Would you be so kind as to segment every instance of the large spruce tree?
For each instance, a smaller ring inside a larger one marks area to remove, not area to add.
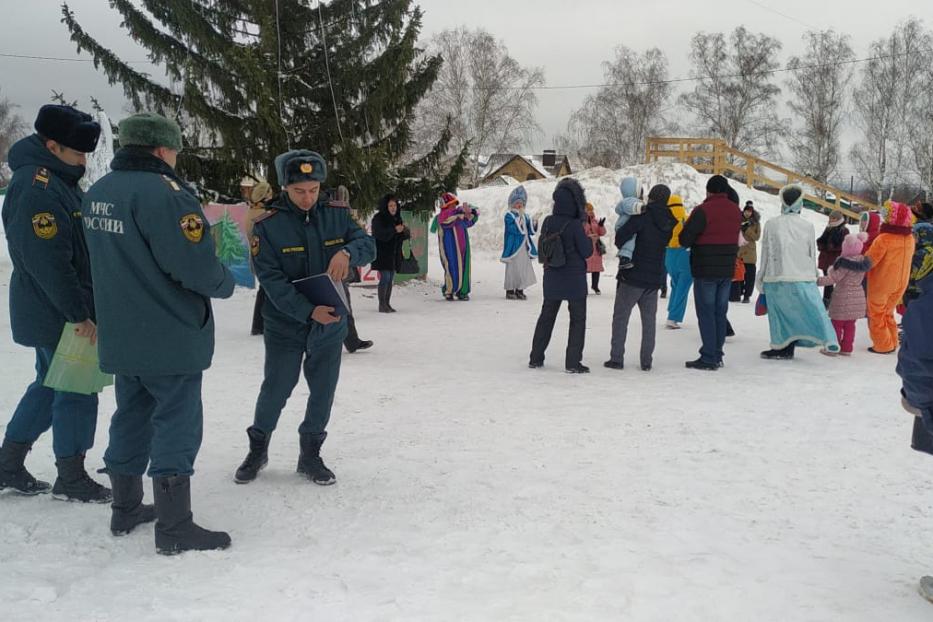
[[[404,197],[424,207],[433,205],[433,192],[453,179],[464,159],[463,155],[442,171],[449,135],[440,136],[434,150],[413,164],[399,162],[409,145],[412,111],[436,79],[441,58],[427,56],[416,46],[423,14],[408,0],[109,0],[111,7],[122,15],[122,25],[133,39],[148,50],[150,59],[165,70],[167,81],[139,71],[98,42],[81,24],[66,3],[62,5],[63,20],[80,52],[87,51],[112,84],[119,83],[135,108],[154,110],[178,120],[185,132],[187,147],[180,160],[181,173],[209,187],[232,194],[243,174],[265,172],[274,183],[273,157],[290,148],[310,148],[321,152],[329,162],[328,185],[346,184],[360,208],[371,207],[379,195],[400,185],[414,193]],[[416,183],[411,173],[429,176]]]

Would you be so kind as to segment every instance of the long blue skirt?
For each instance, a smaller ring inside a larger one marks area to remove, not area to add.
[[[771,348],[782,349],[794,342],[800,347],[821,347],[831,352],[839,352],[839,346],[836,334],[823,303],[819,289],[814,281],[808,282],[780,282],[764,283],[764,291],[767,302],[767,312],[769,320]]]

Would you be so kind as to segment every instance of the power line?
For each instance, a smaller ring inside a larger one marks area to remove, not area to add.
[[[725,74],[712,76],[682,77],[662,80],[629,82],[623,83],[605,83],[574,85],[566,85],[531,87],[527,90],[561,90],[599,88],[611,86],[651,86],[689,82],[697,82],[716,79],[739,78],[746,78],[798,71],[805,69],[813,69],[855,64],[907,56],[907,52],[902,54],[882,55],[823,64],[801,65],[794,67],[787,67],[744,74],[743,73]],[[526,90],[527,87],[511,87],[507,90]]]
[[[286,125],[284,110],[282,91],[282,46],[280,20],[279,1],[275,0],[274,4],[275,8],[276,39],[277,47],[277,79],[279,115],[283,130],[285,134],[287,148],[291,149],[290,133]]]
[[[823,64],[801,65],[794,67],[786,67],[743,74],[743,73],[724,74],[712,76],[682,77],[661,80],[618,83],[601,83],[570,85],[559,85],[532,87],[506,87],[501,90],[527,90],[540,91],[563,90],[574,90],[600,88],[612,86],[622,87],[633,86],[654,86],[719,79],[746,78],[772,75],[810,69],[823,68],[864,63],[879,60],[897,58],[909,55],[907,52],[902,54],[881,55]],[[78,62],[93,63],[94,59],[81,59],[57,57],[51,57],[0,53],[0,58],[7,58],[69,62]],[[151,61],[123,61],[127,63],[158,65]]]
[[[801,20],[777,10],[755,0],[744,0],[748,3],[756,6],[762,9],[804,26],[813,30],[819,30],[818,28]]]
[[[96,62],[93,59],[68,58],[60,57],[55,57],[31,55],[12,54],[8,53],[0,53],[0,57],[27,60],[37,60],[50,61],[67,62],[90,63]],[[145,60],[133,60],[131,61],[121,61],[130,64],[146,64],[157,65],[153,61]]]

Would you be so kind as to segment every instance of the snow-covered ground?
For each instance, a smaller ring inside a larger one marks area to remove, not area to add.
[[[504,301],[501,269],[494,252],[479,250],[475,256],[473,301],[464,304],[443,302],[432,284],[395,288],[396,315],[378,314],[372,290],[353,291],[360,334],[377,342],[372,351],[346,356],[324,458],[338,475],[338,485],[322,489],[296,477],[297,429],[308,390],[299,384],[272,441],[270,465],[253,485],[236,486],[231,475],[247,451],[245,434],[261,379],[262,339],[247,336],[254,293],[243,290],[214,306],[218,320],[216,361],[204,378],[205,432],[193,485],[195,517],[206,526],[230,530],[235,544],[227,551],[166,558],[154,554],[151,525],[119,540],[108,533],[109,508],[6,495],[0,497],[0,599],[2,620],[206,620],[437,621],[441,620],[824,621],[930,621],[933,607],[915,594],[918,576],[933,571],[931,462],[909,449],[911,419],[900,410],[894,358],[868,355],[865,322],[859,324],[858,352],[850,359],[828,359],[810,350],[788,363],[758,359],[768,340],[767,322],[748,305],[734,305],[729,314],[738,335],[727,344],[726,369],[716,373],[691,372],[682,367],[700,345],[691,310],[684,331],[660,331],[653,372],[605,370],[614,280],[605,274],[604,296],[590,298],[585,362],[594,367],[590,376],[567,376],[562,369],[567,313],[561,314],[545,370],[527,370],[527,355],[540,300],[540,286],[529,289],[529,302]],[[0,313],[1,426],[31,377],[31,353],[10,343],[7,312]],[[50,435],[45,435],[27,459],[34,474],[50,481],[55,478]],[[98,436],[88,464],[100,465],[114,394],[102,394]],[[499,209],[489,188],[464,194],[489,212]],[[483,221],[476,229],[479,246],[491,247],[497,228]],[[0,264],[4,308],[10,273],[7,259]],[[618,174],[606,172],[592,186],[616,187]],[[592,190],[600,208],[611,211],[615,198]],[[634,314],[628,348],[637,349],[640,322]],[[550,193],[529,184],[533,207]],[[432,255],[430,278],[439,279],[439,263]]]

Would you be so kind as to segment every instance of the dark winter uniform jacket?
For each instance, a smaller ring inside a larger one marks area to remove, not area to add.
[[[585,215],[585,198],[582,188],[576,182],[558,185],[555,191],[553,213],[543,221],[538,242],[551,233],[563,230],[561,238],[566,258],[566,264],[559,268],[545,266],[543,278],[543,294],[545,300],[579,300],[587,297],[586,260],[591,256],[594,246],[591,239],[584,233],[583,222]]]
[[[375,256],[374,240],[364,232],[354,220],[346,207],[329,206],[323,199],[307,213],[293,204],[284,191],[269,206],[269,212],[255,222],[251,246],[255,270],[267,297],[262,307],[265,338],[287,346],[311,346],[342,340],[347,331],[346,320],[323,326],[310,320],[315,306],[292,285],[293,281],[325,272],[333,256],[345,248],[350,254],[350,266],[363,266],[369,264]]]
[[[818,262],[818,268],[825,272],[830,268],[841,255],[842,245],[845,238],[849,233],[848,228],[843,224],[838,226],[826,227],[823,232],[817,240],[817,247],[819,251]]]
[[[694,278],[718,279],[732,279],[735,269],[742,215],[740,207],[725,194],[710,194],[706,200],[692,211],[680,235],[680,244],[691,249],[691,270]]]
[[[616,233],[615,244],[619,249],[633,236],[637,235],[633,259],[634,267],[627,270],[620,270],[617,279],[621,282],[640,288],[653,289],[662,287],[666,278],[665,263],[666,250],[674,229],[678,222],[667,205],[668,197],[646,204],[643,214],[631,217]]]
[[[37,136],[33,135],[16,142],[10,150],[8,160],[13,174],[2,209],[2,218],[13,268],[9,293],[10,319],[14,342],[25,346],[53,348],[57,346],[66,322],[78,323],[95,317],[91,273],[85,238],[81,225],[81,192],[77,184],[84,173],[84,167],[67,165],[51,153]]]
[[[198,201],[169,165],[142,149],[130,147],[117,151],[109,173],[90,188],[83,201],[83,221],[90,253],[99,323],[98,344],[101,367],[106,372],[135,376],[197,374],[210,366],[214,349],[214,322],[210,298],[228,298],[234,291],[234,278],[216,257],[209,227]]]
[[[922,422],[929,435],[933,435],[933,321],[933,273],[918,282],[918,297],[913,300],[907,308],[902,323],[904,338],[898,353],[897,372],[902,380],[902,394],[908,404],[922,413]]]
[[[410,232],[407,227],[401,234],[395,230],[396,225],[404,224],[401,215],[401,207],[393,217],[388,210],[388,197],[384,197],[380,202],[379,208],[372,221],[372,236],[375,241],[376,257],[371,266],[373,270],[388,271],[398,271],[402,258],[403,241],[410,238]]]

